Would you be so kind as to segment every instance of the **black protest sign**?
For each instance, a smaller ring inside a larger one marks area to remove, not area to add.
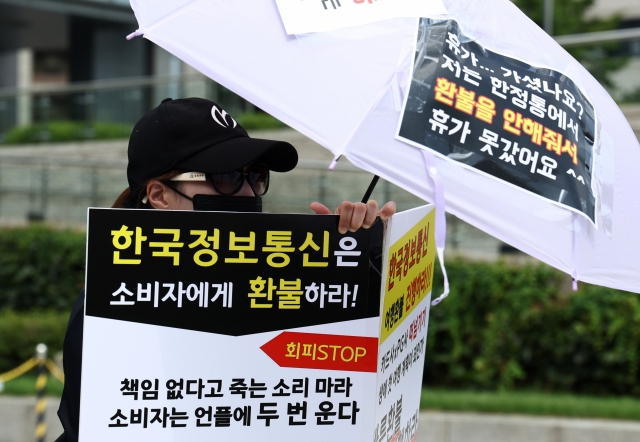
[[[235,336],[379,316],[380,294],[380,275],[374,264],[380,269],[383,226],[378,220],[370,230],[362,229],[342,235],[337,230],[338,217],[333,215],[295,215],[135,210],[89,209],[86,292],[86,315]]]
[[[426,147],[454,161],[584,214],[595,223],[595,198],[591,189],[596,119],[592,105],[569,77],[551,69],[532,66],[522,61],[487,50],[476,42],[467,39],[453,20],[439,21],[422,18],[419,23],[412,79],[398,134],[398,138],[420,147]]]

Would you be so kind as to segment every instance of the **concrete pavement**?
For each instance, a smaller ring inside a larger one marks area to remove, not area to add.
[[[420,413],[417,442],[635,442],[640,441],[640,422],[594,419],[563,418],[452,412],[425,411]],[[0,396],[0,442],[30,442],[34,441],[35,421],[35,397]],[[52,442],[61,434],[62,429],[56,414],[59,404],[59,398],[48,398],[46,417],[48,430],[47,441]]]
[[[0,396],[0,442],[33,442],[35,439],[35,427],[36,421],[35,412],[36,396],[3,396]],[[48,430],[46,441],[53,442],[62,432],[62,427],[56,413],[60,402],[59,398],[48,397],[47,400],[47,407],[45,416]]]
[[[430,412],[420,413],[417,442],[635,442],[640,441],[640,422],[594,419],[540,417],[452,412]]]

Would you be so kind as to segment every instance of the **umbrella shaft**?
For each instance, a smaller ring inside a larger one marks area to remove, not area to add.
[[[375,175],[370,184],[361,202],[366,204],[371,196],[372,193],[380,177],[377,175]]]

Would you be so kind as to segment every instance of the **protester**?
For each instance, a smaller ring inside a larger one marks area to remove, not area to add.
[[[129,186],[114,202],[113,208],[127,208],[173,210],[202,210],[248,212],[262,212],[262,197],[268,190],[271,171],[288,172],[296,166],[298,158],[295,148],[286,142],[250,138],[245,130],[234,119],[215,103],[203,99],[192,98],[175,100],[167,99],[139,120],[134,128],[129,142],[127,175]],[[55,442],[74,442],[78,440],[83,329],[84,290],[74,304],[64,342],[64,360],[65,384],[58,414],[65,432]],[[335,213],[339,215],[338,231],[342,234],[362,228],[370,228],[378,215],[382,220],[392,216],[396,210],[395,204],[389,201],[379,212],[377,203],[372,200],[365,203],[341,202]],[[309,205],[316,214],[332,214],[331,210],[317,201]]]

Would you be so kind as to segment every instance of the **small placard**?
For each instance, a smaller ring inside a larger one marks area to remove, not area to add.
[[[441,0],[275,0],[286,29],[288,35],[330,31],[343,28],[366,24],[388,19],[403,17],[416,17],[441,15],[448,13]]]

